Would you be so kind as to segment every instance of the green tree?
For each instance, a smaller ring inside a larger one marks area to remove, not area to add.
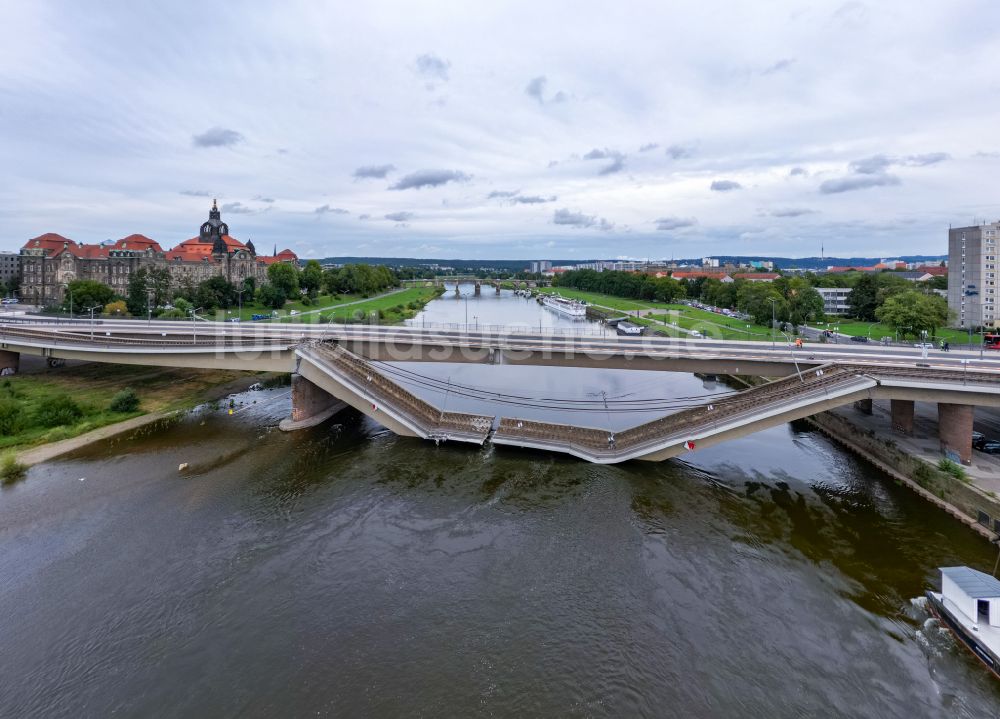
[[[296,267],[289,263],[283,262],[279,262],[269,266],[267,273],[270,284],[281,291],[286,299],[297,296],[299,290],[299,271]]]
[[[125,300],[130,314],[137,316],[146,315],[149,309],[153,310],[169,301],[170,277],[169,271],[164,268],[141,268],[130,275],[127,293]]]
[[[114,291],[106,285],[100,282],[89,280],[74,280],[69,283],[65,295],[63,305],[64,309],[69,310],[72,295],[72,304],[75,311],[81,311],[85,308],[98,305],[102,307],[111,302],[116,296]]]
[[[904,337],[908,334],[919,336],[921,332],[926,331],[932,336],[936,335],[937,329],[945,325],[948,319],[948,311],[947,302],[938,295],[929,295],[912,289],[889,296],[876,313],[877,319],[884,324],[901,332]]]
[[[282,289],[271,283],[264,283],[258,291],[258,300],[263,306],[275,309],[280,309],[285,303],[287,298]]]
[[[300,285],[307,293],[311,297],[315,297],[323,284],[323,270],[319,262],[315,260],[309,260],[301,273],[299,281]]]
[[[771,326],[772,317],[779,319],[788,316],[788,303],[778,290],[771,283],[757,282],[743,282],[737,291],[737,305],[740,310],[750,315],[756,324]]]
[[[788,279],[782,278],[782,285],[787,307],[787,314],[780,319],[798,325],[821,320],[824,315],[824,304],[822,296],[815,290],[805,278],[793,277]]]
[[[864,321],[871,322],[875,320],[878,307],[878,277],[874,274],[866,273],[859,276],[847,298],[850,314],[854,317]]]
[[[195,303],[206,310],[227,309],[236,304],[237,298],[236,289],[233,284],[221,275],[216,275],[200,283],[197,289]]]

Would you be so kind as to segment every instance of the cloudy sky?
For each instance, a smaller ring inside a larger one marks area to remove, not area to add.
[[[307,257],[346,255],[484,258],[688,257],[715,254],[819,255],[890,255],[945,252],[947,225],[1000,217],[1000,4],[993,0],[779,1],[531,2],[240,2],[61,2],[0,0],[0,249],[17,249],[26,239],[50,230],[87,243],[142,232],[167,246],[192,236],[216,196],[234,235],[262,247],[291,246]]]

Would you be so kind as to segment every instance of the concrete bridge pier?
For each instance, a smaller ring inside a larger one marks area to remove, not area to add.
[[[892,429],[896,432],[909,436],[913,435],[914,425],[915,403],[911,400],[902,400],[892,399],[890,405]]]
[[[19,363],[20,353],[7,350],[0,350],[0,373],[7,369],[11,370],[6,374],[16,374],[19,370]]]
[[[974,407],[970,405],[944,403],[938,402],[938,420],[940,445],[942,453],[953,453],[958,456],[962,464],[970,465],[972,458],[972,438],[974,415]]]
[[[454,293],[456,297],[460,297],[460,286],[459,282],[456,281],[455,287],[455,291]]]
[[[873,413],[873,402],[871,398],[854,401],[854,408],[863,414],[872,415]]]
[[[499,282],[495,282],[497,283],[494,283],[496,296],[501,294],[501,285]]]
[[[474,287],[474,296],[481,296],[481,282],[477,281],[476,280]]]
[[[280,430],[291,431],[314,426],[324,421],[337,412],[347,407],[346,403],[340,401],[312,382],[297,373],[292,373],[292,410],[291,417],[281,421],[279,425]]]

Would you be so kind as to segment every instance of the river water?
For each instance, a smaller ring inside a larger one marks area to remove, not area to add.
[[[346,412],[320,427],[285,435],[274,426],[289,410],[288,388],[236,395],[234,414],[212,406],[128,440],[94,445],[69,457],[34,467],[25,480],[0,491],[0,715],[6,717],[516,716],[521,717],[977,717],[998,715],[1000,686],[913,600],[937,582],[936,567],[961,563],[990,571],[996,554],[987,543],[804,425],[783,426],[662,463],[598,466],[555,455],[512,449],[431,443],[394,436],[361,415]],[[708,391],[699,380],[678,376],[676,388]],[[492,297],[493,308],[537,309]]]

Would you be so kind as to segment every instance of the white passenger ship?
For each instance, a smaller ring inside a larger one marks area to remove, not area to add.
[[[565,298],[555,295],[543,295],[542,302],[543,305],[560,313],[576,319],[584,319],[586,315],[586,305],[580,301]]]
[[[930,609],[984,665],[1000,678],[1000,581],[991,575],[963,566],[940,568],[943,590],[939,593],[931,591],[926,592]]]

